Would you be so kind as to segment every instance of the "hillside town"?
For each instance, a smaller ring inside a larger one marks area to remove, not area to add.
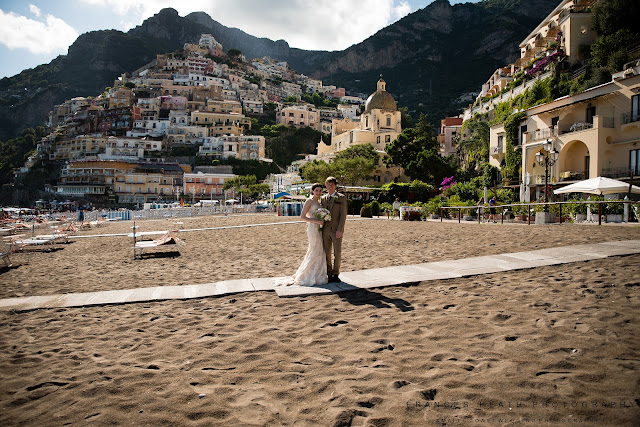
[[[401,165],[384,164],[385,148],[403,132],[400,111],[383,78],[371,83],[372,93],[347,95],[344,89],[297,73],[285,63],[268,57],[248,60],[236,48],[227,50],[209,34],[202,34],[197,43],[185,44],[183,50],[158,56],[152,63],[119,78],[99,96],[74,98],[54,107],[45,123],[52,132],[38,144],[37,151],[15,175],[25,175],[41,158],[64,163],[56,184],[45,188],[51,197],[80,200],[94,206],[141,206],[145,203],[181,201],[196,202],[202,199],[223,201],[234,196],[223,189],[226,181],[235,177],[232,166],[216,164],[216,160],[232,159],[272,163],[266,152],[265,137],[251,131],[260,118],[288,127],[314,129],[324,135],[313,152],[288,165],[277,165],[280,171],[265,178],[272,194],[296,190],[304,181],[299,172],[305,164],[319,160],[331,164],[338,153],[358,145],[370,144],[380,157],[372,173],[358,185],[379,186],[395,182],[408,182],[416,178],[407,175]],[[540,200],[556,187],[598,175],[630,181],[640,172],[638,143],[640,114],[640,63],[637,59],[627,63],[605,83],[521,109],[505,105],[534,93],[553,79],[577,80],[587,72],[585,48],[599,38],[591,26],[591,9],[595,1],[563,0],[520,44],[520,59],[497,69],[479,89],[475,101],[458,116],[442,118],[437,138],[440,155],[464,168],[474,166],[466,144],[473,136],[469,124],[479,120],[489,124],[488,164],[497,171],[490,185],[512,190],[520,201]],[[199,160],[194,164],[188,157],[168,156],[173,148],[187,147]],[[309,94],[331,102],[332,107],[316,106],[302,99]],[[628,46],[629,57],[638,58],[639,46]]]
[[[44,158],[64,163],[57,185],[46,188],[52,195],[86,200],[98,205],[107,203],[140,205],[151,202],[170,202],[186,195],[192,201],[202,198],[220,200],[225,198],[223,187],[225,181],[235,176],[230,165],[193,167],[187,162],[159,157],[160,153],[175,147],[197,147],[197,157],[215,160],[237,159],[273,162],[265,154],[265,137],[248,133],[252,125],[251,117],[264,116],[266,104],[273,106],[275,123],[296,127],[307,127],[330,134],[333,120],[356,120],[365,101],[361,96],[346,96],[344,88],[323,85],[321,81],[297,74],[285,63],[266,58],[247,61],[241,53],[231,59],[220,44],[209,34],[203,34],[197,44],[185,44],[182,52],[156,56],[156,60],[133,73],[120,76],[104,93],[96,97],[76,97],[54,107],[46,120],[51,133],[38,144],[37,151],[16,174],[26,174],[37,161]],[[303,102],[283,102],[287,98],[299,101],[303,93],[316,94],[337,101],[337,108],[319,108]]]

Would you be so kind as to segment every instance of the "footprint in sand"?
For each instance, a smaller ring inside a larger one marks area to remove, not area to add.
[[[385,339],[379,339],[372,342],[375,344],[381,344],[381,346],[373,350],[370,351],[373,353],[377,353],[386,350],[392,351],[395,349],[395,345],[394,345],[387,340]]]

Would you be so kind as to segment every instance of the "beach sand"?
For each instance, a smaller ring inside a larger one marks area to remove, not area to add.
[[[5,425],[119,424],[166,425],[596,425],[637,425],[640,418],[640,256],[635,255],[531,269],[302,298],[279,298],[272,292],[246,293],[215,298],[20,312],[0,312],[0,424]],[[197,284],[237,278],[281,276],[294,273],[306,250],[305,225],[272,214],[182,219],[184,229],[265,223],[279,224],[181,233],[187,244],[181,256],[150,256],[134,261],[129,237],[80,238],[56,251],[14,256],[17,267],[0,272],[0,298],[183,284]],[[428,262],[585,243],[640,239],[639,226],[551,225],[541,226],[377,220],[356,220],[347,222],[343,247],[343,271]],[[130,233],[130,221],[78,233]],[[172,228],[168,220],[139,222],[139,232]]]

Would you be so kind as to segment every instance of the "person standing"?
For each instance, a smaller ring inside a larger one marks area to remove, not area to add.
[[[323,245],[326,256],[327,272],[329,282],[338,282],[341,262],[341,247],[347,213],[347,200],[345,195],[337,192],[337,179],[331,176],[326,178],[325,186],[328,193],[321,197],[321,206],[330,211],[331,220],[325,223],[322,230],[323,238]]]
[[[321,207],[322,185],[319,183],[314,183],[311,188],[311,196],[305,201],[300,218],[307,223],[308,248],[304,258],[296,273],[292,276],[277,280],[275,286],[286,286],[290,285],[307,286],[321,285],[326,284],[328,280],[326,259],[324,251],[323,235],[319,229],[325,222],[315,217],[315,212]]]
[[[401,203],[399,199],[400,198],[396,198],[392,205],[394,214],[394,219],[397,215],[398,218],[400,218],[400,209]]]
[[[496,223],[496,209],[497,203],[494,195],[489,201],[490,212],[489,221],[494,221],[492,222]]]

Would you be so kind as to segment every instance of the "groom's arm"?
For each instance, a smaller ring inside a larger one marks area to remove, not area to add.
[[[347,215],[347,211],[348,205],[346,196],[342,196],[341,199],[340,209],[339,220],[337,230],[338,231],[339,231],[341,235],[344,231],[345,224]],[[341,236],[337,236],[335,237],[341,238]]]

